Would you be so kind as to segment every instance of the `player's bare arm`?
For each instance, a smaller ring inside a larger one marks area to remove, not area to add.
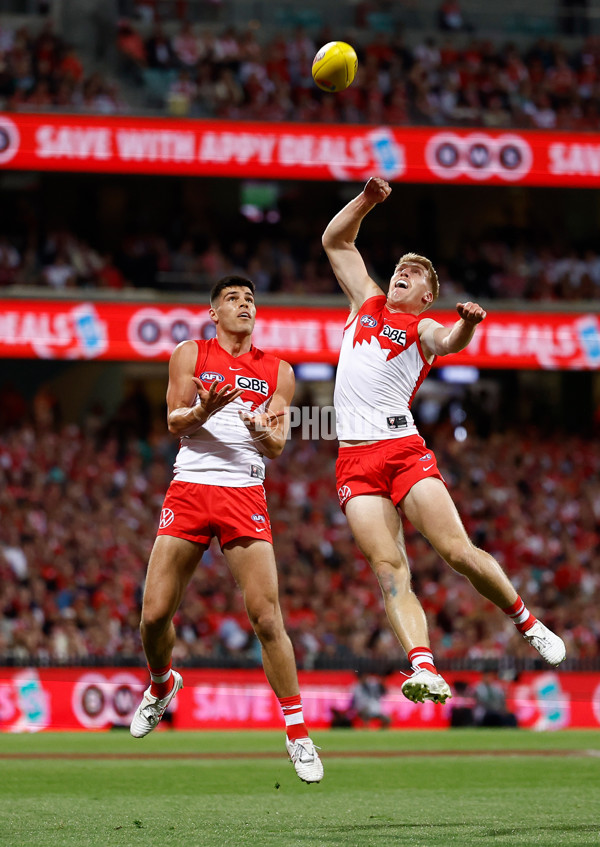
[[[167,391],[167,418],[169,431],[179,437],[189,435],[201,428],[212,415],[242,394],[242,389],[232,389],[231,384],[226,384],[219,391],[217,380],[206,390],[201,381],[194,376],[197,356],[197,345],[192,341],[186,341],[179,344],[172,354],[169,365],[169,381]],[[196,395],[200,401],[196,404]]]
[[[391,188],[385,180],[376,177],[369,179],[361,193],[351,201],[330,221],[322,236],[322,243],[330,262],[333,271],[343,291],[348,296],[353,313],[357,311],[365,300],[372,296],[382,293],[381,289],[369,275],[363,259],[355,245],[356,238],[363,219],[377,204],[383,202],[391,192]]]
[[[295,391],[295,377],[292,367],[286,362],[280,360],[277,385],[268,405],[267,411],[257,414],[242,411],[238,414],[248,429],[261,453],[269,458],[275,458],[281,454],[285,445],[290,424],[289,409]]]
[[[424,350],[432,356],[443,356],[459,352],[467,346],[473,337],[478,324],[482,322],[486,316],[485,310],[477,304],[469,301],[465,303],[459,303],[456,308],[460,319],[449,329],[433,319],[425,319],[419,323],[419,337]]]

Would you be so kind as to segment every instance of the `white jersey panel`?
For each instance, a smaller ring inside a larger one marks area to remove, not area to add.
[[[385,298],[375,297],[365,302],[358,315],[345,330],[342,342],[334,392],[334,404],[336,412],[337,435],[339,440],[383,440],[406,437],[418,433],[410,408],[414,395],[431,366],[424,360],[418,339],[418,318],[412,315],[402,315],[383,308]]]
[[[182,437],[174,468],[174,479],[181,481],[228,487],[247,487],[261,484],[265,477],[265,467],[263,458],[247,428],[239,418],[238,411],[252,411],[257,414],[265,410],[266,404],[253,410],[251,402],[243,402],[240,397],[215,414],[194,435]]]

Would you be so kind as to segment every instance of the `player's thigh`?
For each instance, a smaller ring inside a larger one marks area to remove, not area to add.
[[[200,544],[172,536],[160,535],[155,540],[148,566],[144,592],[143,608],[145,615],[158,616],[173,614],[179,605],[185,590],[206,548]]]
[[[425,478],[416,483],[400,503],[403,512],[414,527],[429,540],[432,545],[444,558],[459,547],[471,545],[455,504],[444,483],[436,478]]]
[[[232,573],[241,590],[248,610],[253,610],[266,603],[272,606],[278,606],[278,579],[275,556],[272,544],[268,542],[251,538],[239,538],[223,546],[223,554]]]
[[[401,519],[393,503],[386,497],[375,495],[360,495],[350,499],[347,503],[345,512],[351,531],[358,546],[371,564],[375,565],[379,562],[388,562],[397,566],[405,561],[404,543]]]

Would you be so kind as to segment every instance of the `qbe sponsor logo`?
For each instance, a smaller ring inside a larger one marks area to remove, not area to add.
[[[385,324],[381,333],[381,335],[388,338],[393,342],[397,343],[404,346],[406,343],[406,331],[395,328],[390,327],[389,325]]]
[[[12,120],[4,116],[0,116],[0,164],[5,164],[12,160],[18,151],[20,144],[20,135],[17,127]]]
[[[267,381],[253,377],[249,377],[240,375],[236,375],[235,382],[235,388],[251,391],[266,396],[269,394],[269,387]]]
[[[484,181],[495,177],[508,182],[515,182],[524,178],[530,171],[533,160],[532,150],[527,141],[516,134],[506,133],[494,137],[483,133],[473,133],[463,136],[450,132],[441,132],[433,135],[427,143],[425,150],[426,163],[432,173],[444,180],[452,180],[464,176],[476,181]]]
[[[126,672],[117,673],[109,677],[99,673],[90,672],[81,676],[73,687],[72,700],[73,713],[81,725],[92,730],[112,726],[123,726],[129,724],[146,685],[134,675]]]
[[[208,316],[208,310],[195,312],[182,308],[163,310],[152,307],[138,309],[130,319],[127,330],[128,340],[132,348],[142,357],[149,358],[171,353],[180,342],[191,339],[209,339],[215,336],[215,326]]]

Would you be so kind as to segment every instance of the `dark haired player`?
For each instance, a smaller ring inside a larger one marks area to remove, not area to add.
[[[261,644],[265,674],[282,707],[286,725],[286,748],[299,777],[306,782],[320,782],[324,768],[305,725],[292,645],[284,627],[278,596],[278,581],[264,487],[264,456],[275,458],[282,452],[289,426],[288,410],[294,393],[294,373],[289,364],[252,346],[252,336],[256,315],[253,283],[244,277],[230,276],[220,279],[211,292],[209,315],[216,326],[215,339],[181,342],[171,355],[167,396],[169,431],[181,439],[172,481],[164,500],[160,524],[149,562],[143,599],[141,637],[152,681],[131,722],[131,734],[138,739],[152,731],[183,684],[181,675],[170,666],[176,636],[173,618],[189,582],[213,535],[217,538],[230,569],[241,590],[251,624]]]

